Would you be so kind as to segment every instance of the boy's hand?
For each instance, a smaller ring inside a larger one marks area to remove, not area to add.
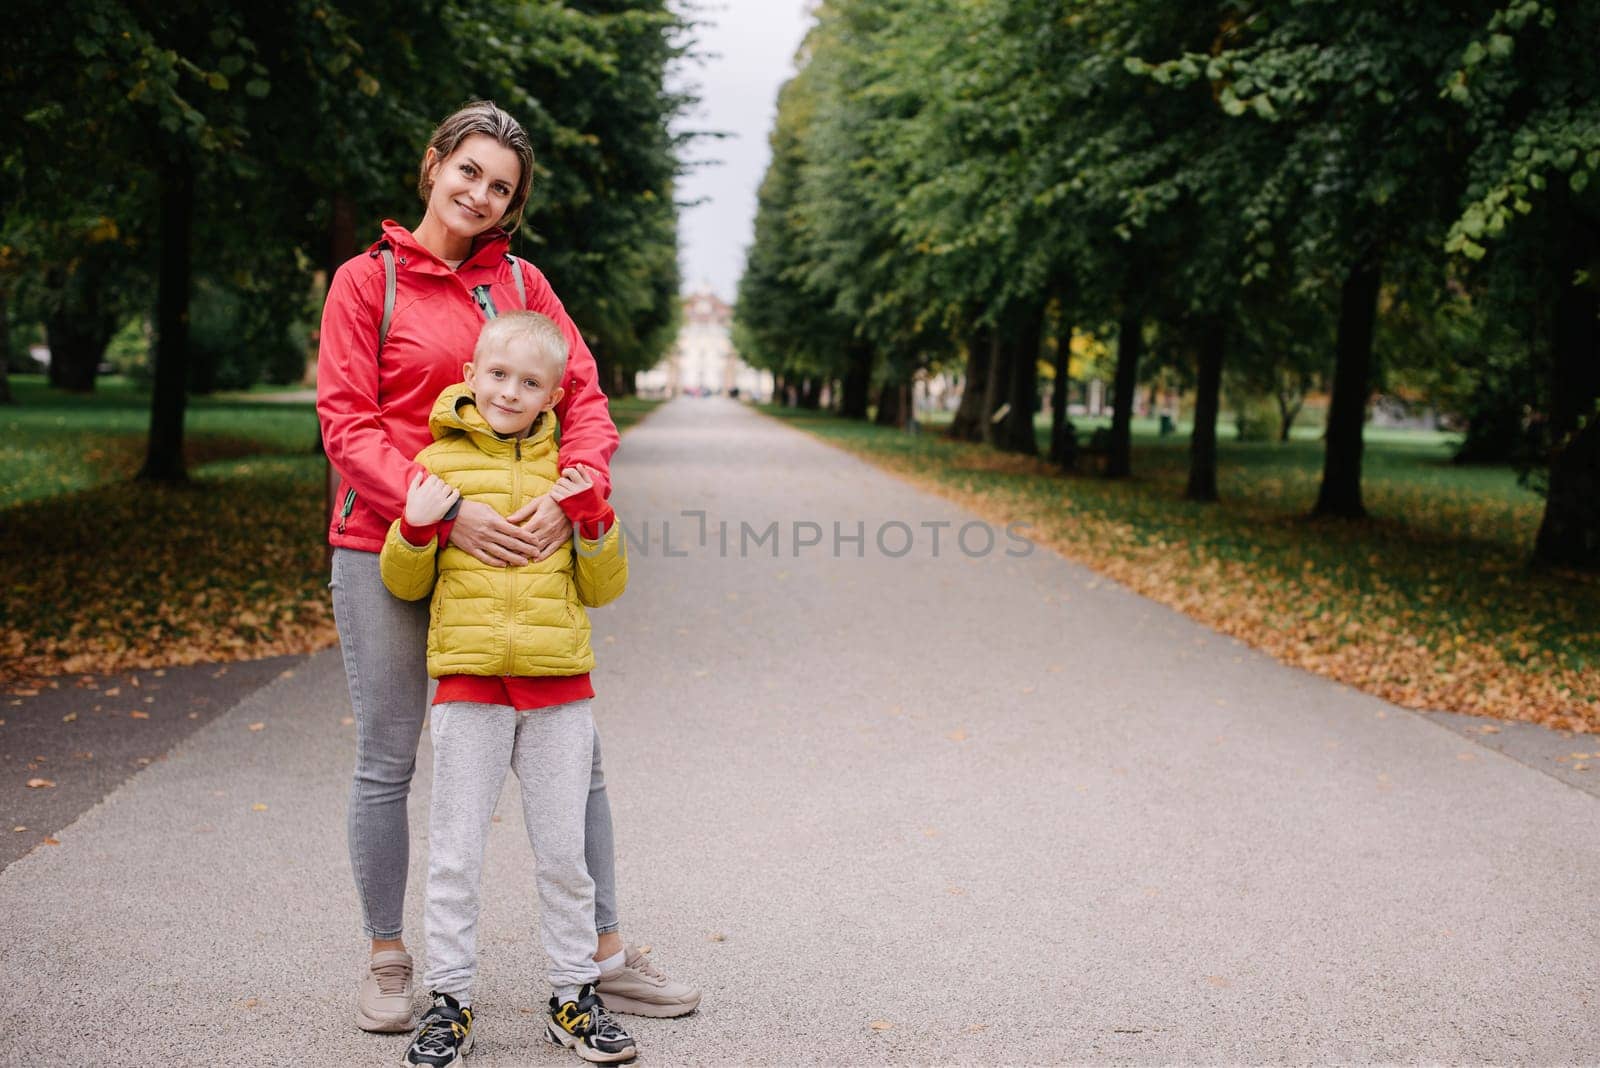
[[[435,475],[418,472],[409,485],[404,512],[405,521],[412,527],[421,527],[439,523],[460,496],[459,491]]]
[[[560,478],[550,490],[549,495],[558,502],[586,491],[594,487],[592,472],[586,465],[580,464],[563,470]]]

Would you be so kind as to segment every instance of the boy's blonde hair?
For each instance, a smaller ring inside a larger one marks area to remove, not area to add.
[[[474,349],[474,361],[491,349],[502,349],[514,345],[529,346],[553,364],[555,382],[564,378],[570,350],[569,342],[557,324],[550,318],[538,312],[514,310],[503,313],[486,323],[480,333]]]

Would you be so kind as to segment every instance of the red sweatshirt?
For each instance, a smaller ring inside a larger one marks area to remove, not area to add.
[[[471,290],[486,283],[500,312],[521,308],[507,254],[510,239],[499,229],[477,239],[471,255],[454,271],[418,243],[406,228],[386,220],[383,240],[341,266],[335,274],[324,308],[319,346],[317,403],[325,450],[341,480],[329,533],[333,546],[379,552],[391,522],[402,512],[409,480],[420,467],[412,458],[431,441],[427,420],[435,399],[444,388],[460,381],[484,321]],[[609,496],[609,461],[620,441],[590,352],[542,273],[523,260],[528,308],[551,317],[571,344],[562,400],[556,409],[561,429],[560,464],[584,463],[595,469],[601,496]],[[386,241],[396,253],[396,303],[380,361],[378,339],[384,301],[384,267],[376,250]]]

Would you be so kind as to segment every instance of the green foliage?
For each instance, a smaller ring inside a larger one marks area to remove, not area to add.
[[[1558,455],[1587,425],[1584,406],[1560,398],[1600,393],[1600,376],[1573,377],[1596,358],[1576,327],[1589,317],[1555,307],[1574,287],[1599,300],[1600,101],[1590,72],[1600,13],[1596,0],[1452,0],[1442,3],[1312,0],[1245,7],[1232,0],[1189,6],[1146,0],[825,0],[801,55],[801,72],[781,96],[774,146],[738,313],[742,344],[773,368],[837,375],[844,327],[880,367],[952,365],[977,326],[1014,332],[1018,309],[1051,305],[1077,327],[1106,336],[1115,321],[1139,322],[1151,346],[1142,372],[1188,380],[1201,337],[1221,329],[1231,390],[1272,399],[1280,424],[1314,387],[1329,385],[1337,336],[1347,354],[1366,352],[1358,300],[1340,301],[1347,280],[1379,279],[1373,381],[1497,438],[1492,454]],[[1547,439],[1541,449],[1513,448],[1506,430],[1517,422]],[[1344,404],[1338,456],[1349,471],[1355,432]]]
[[[195,191],[194,268],[251,308],[270,308],[284,329],[315,322],[311,275],[356,252],[386,215],[407,219],[419,210],[413,187],[420,153],[431,125],[465,99],[493,97],[525,123],[540,165],[520,252],[543,265],[601,357],[622,372],[653,363],[669,343],[676,303],[676,146],[667,125],[687,101],[664,90],[666,68],[680,59],[684,21],[661,0],[594,0],[590,2],[455,0],[426,6],[379,0],[293,0],[288,5],[98,0],[53,5],[27,0],[3,42],[0,172],[7,180],[0,234],[0,293],[16,300],[13,318],[42,319],[63,302],[89,248],[113,261],[102,287],[115,320],[150,311],[158,246],[156,198],[163,174],[178,166],[191,172]],[[276,340],[252,343],[255,352],[213,359],[224,378],[290,364]]]

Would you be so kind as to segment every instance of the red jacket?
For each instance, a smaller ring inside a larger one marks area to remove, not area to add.
[[[507,253],[510,239],[496,229],[478,239],[469,258],[455,271],[418,243],[406,228],[385,220],[382,240],[342,265],[335,274],[324,307],[319,345],[317,403],[326,453],[341,479],[328,536],[332,545],[367,551],[380,551],[391,522],[401,514],[410,478],[420,468],[412,458],[431,441],[427,417],[443,388],[460,382],[484,320],[471,293],[474,286],[490,283],[493,302],[501,312],[520,307]],[[601,495],[609,495],[609,461],[619,442],[592,355],[542,273],[523,260],[528,308],[551,317],[561,328],[571,346],[562,399],[555,410],[561,427],[560,464],[584,463],[596,469]],[[396,300],[389,333],[379,360],[378,339],[384,301],[384,268],[376,249],[387,241],[396,255]]]

